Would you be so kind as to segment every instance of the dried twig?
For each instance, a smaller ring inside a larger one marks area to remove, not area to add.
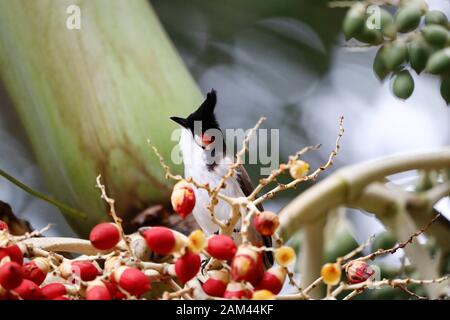
[[[122,223],[122,219],[116,214],[115,205],[115,200],[111,198],[107,195],[105,186],[101,184],[101,175],[99,175],[96,179],[96,187],[100,189],[101,191],[101,198],[107,202],[109,206],[110,210],[109,212],[114,221],[118,228],[122,238],[124,241],[128,251],[131,255],[133,255],[133,251],[131,250],[130,241],[128,237],[126,235],[123,230]]]

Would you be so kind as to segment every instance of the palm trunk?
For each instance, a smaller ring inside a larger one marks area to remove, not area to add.
[[[56,197],[89,214],[88,222],[70,221],[76,230],[84,235],[96,222],[107,219],[106,210],[95,187],[95,177],[101,173],[110,194],[116,198],[120,214],[128,216],[150,204],[165,201],[170,188],[155,156],[149,150],[146,142],[149,137],[166,159],[170,159],[171,150],[175,142],[169,140],[174,127],[167,118],[172,115],[185,115],[202,100],[200,92],[169,40],[148,2],[144,0],[80,0],[75,2],[81,8],[81,29],[69,30],[65,24],[70,15],[65,10],[75,1],[57,0],[0,0],[0,75],[25,128],[38,161],[48,181],[50,189]]]

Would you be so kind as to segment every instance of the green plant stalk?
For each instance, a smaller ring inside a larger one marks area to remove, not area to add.
[[[72,208],[50,197],[31,188],[15,178],[4,171],[0,169],[0,175],[15,185],[33,196],[41,199],[47,202],[60,209],[62,213],[70,217],[80,219],[86,219],[87,215],[83,212]]]
[[[80,0],[76,1],[62,0],[16,1],[0,0],[0,75],[25,128],[35,154],[48,182],[49,187],[54,197],[88,213],[88,221],[69,220],[76,230],[84,236],[95,223],[108,219],[107,210],[95,187],[95,177],[101,174],[111,196],[115,198],[119,214],[126,218],[154,203],[167,202],[171,184],[166,181],[157,159],[150,151],[146,143],[148,137],[168,160],[175,142],[170,140],[175,124],[170,123],[169,116],[187,114],[202,101],[200,92],[169,40],[148,2],[144,0]],[[81,10],[81,30],[66,29],[67,6],[77,4]],[[125,227],[130,219],[125,219]]]

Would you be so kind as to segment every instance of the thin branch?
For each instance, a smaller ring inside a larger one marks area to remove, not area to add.
[[[280,164],[279,168],[275,170],[272,171],[270,175],[266,178],[260,179],[259,183],[249,196],[247,198],[250,200],[254,200],[258,194],[262,191],[262,189],[270,183],[276,181],[276,178],[290,168],[287,164],[283,163],[284,164]],[[318,150],[321,146],[319,143],[318,145],[310,146],[305,147],[299,151],[293,156],[290,157],[290,161],[294,161],[296,160],[309,151],[316,150]]]
[[[344,117],[341,115],[339,122],[339,131],[338,135],[336,139],[335,146],[330,154],[327,162],[322,166],[318,168],[310,174],[302,178],[294,180],[287,184],[278,184],[278,186],[274,188],[265,194],[261,196],[254,201],[254,204],[257,205],[268,199],[272,198],[279,192],[288,189],[295,188],[299,183],[311,180],[315,181],[321,172],[325,171],[325,170],[333,165],[333,161],[335,157],[338,153],[340,148],[340,141],[344,133],[344,129],[343,124]]]
[[[379,249],[376,251],[366,256],[356,259],[359,260],[364,261],[373,260],[377,257],[383,255],[389,254],[393,254],[398,250],[403,248],[410,243],[416,238],[420,235],[424,233],[435,221],[439,218],[440,214],[437,214],[433,219],[429,221],[427,225],[421,229],[410,236],[406,241],[398,243],[393,247],[389,249]]]
[[[101,184],[101,175],[99,175],[96,179],[96,187],[100,189],[101,191],[101,198],[107,202],[110,208],[110,214],[113,218],[114,222],[118,228],[122,238],[124,241],[128,251],[131,255],[133,255],[133,251],[131,250],[130,241],[128,237],[126,235],[123,230],[122,223],[122,219],[116,214],[115,205],[115,200],[111,198],[107,195],[105,186]]]
[[[165,172],[166,179],[171,179],[177,181],[185,180],[187,182],[193,184],[196,188],[205,190],[208,194],[211,199],[214,193],[217,202],[217,198],[225,201],[229,203],[232,199],[222,195],[217,192],[210,187],[209,183],[205,183],[203,184],[196,181],[191,177],[185,179],[180,175],[174,175],[171,171],[170,167],[165,163],[164,159],[156,147],[152,144],[150,140],[146,140],[151,148],[159,159],[159,161]],[[208,209],[213,223],[219,226],[220,230],[226,228],[225,222],[219,220],[216,216],[214,210],[214,206],[208,205]]]
[[[226,185],[226,180],[231,177],[235,175],[235,171],[238,166],[243,165],[243,160],[242,158],[247,150],[250,139],[254,133],[261,125],[266,119],[265,117],[261,117],[253,128],[249,130],[242,144],[242,148],[236,153],[236,160],[229,167],[228,171],[221,179],[218,184],[213,190],[210,194],[210,199],[211,199],[210,203],[208,207],[210,212],[214,212],[214,208],[218,202],[217,197],[221,189],[223,189]]]
[[[60,209],[62,213],[73,218],[82,219],[87,219],[87,214],[83,212],[73,208],[63,203],[40,192],[33,189],[7,173],[0,168],[0,176],[4,177],[4,178],[23,190],[31,195],[44,201]]]

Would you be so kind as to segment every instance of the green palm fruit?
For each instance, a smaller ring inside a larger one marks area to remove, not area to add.
[[[355,37],[358,41],[372,45],[378,45],[382,43],[383,43],[383,36],[380,30],[374,29],[369,29],[365,23],[363,27],[363,28]]]
[[[346,40],[348,40],[354,37],[363,30],[366,19],[365,13],[366,9],[365,5],[360,4],[356,4],[348,11],[343,23],[343,30]]]
[[[429,44],[439,48],[441,48],[445,46],[449,38],[449,33],[447,29],[439,25],[427,25],[429,26],[425,26],[422,30],[422,33],[425,39]]]
[[[450,102],[450,78],[446,78],[442,80],[440,86],[440,93],[442,97],[445,101],[448,106]]]
[[[407,46],[405,43],[401,42],[395,42],[386,46],[385,45],[385,49],[383,53],[383,59],[386,67],[391,71],[402,64],[408,57],[408,51]]]
[[[415,70],[417,74],[420,74],[425,68],[428,59],[431,53],[431,48],[429,48],[427,44],[422,40],[416,40],[411,42],[410,42],[408,47],[409,59],[411,67]]]
[[[392,89],[395,96],[399,98],[404,100],[410,97],[414,90],[414,81],[411,75],[408,70],[403,70],[396,75],[394,79]]]
[[[384,46],[380,47],[375,56],[373,63],[373,68],[374,72],[379,80],[382,81],[389,75],[390,71],[386,66],[383,57],[384,50]]]
[[[425,18],[425,24],[428,25],[440,25],[444,27],[448,27],[449,22],[447,17],[443,12],[436,10],[431,10],[426,13]]]
[[[440,74],[442,73],[450,70],[450,48],[444,48],[432,54],[428,60],[426,67],[426,71],[433,74]]]
[[[380,11],[381,31],[384,36],[392,40],[396,38],[397,30],[396,25],[395,25],[393,16],[386,10],[381,8]]]
[[[416,5],[408,5],[397,10],[395,19],[395,23],[398,31],[402,33],[410,32],[418,27],[422,14],[420,7]]]

